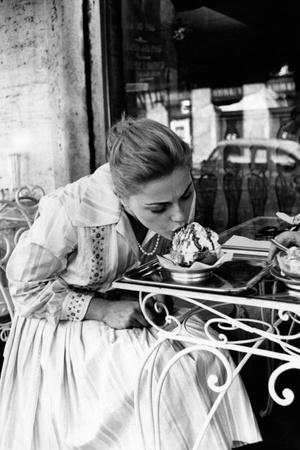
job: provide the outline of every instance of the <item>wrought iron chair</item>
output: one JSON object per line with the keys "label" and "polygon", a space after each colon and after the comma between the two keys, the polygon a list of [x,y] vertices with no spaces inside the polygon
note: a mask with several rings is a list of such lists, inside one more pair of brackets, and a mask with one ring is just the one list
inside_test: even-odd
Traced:
{"label": "wrought iron chair", "polygon": [[264,216],[265,206],[267,201],[268,193],[268,183],[263,171],[258,173],[253,171],[248,174],[247,179],[248,191],[253,211],[253,217],[259,216]]}
{"label": "wrought iron chair", "polygon": [[218,181],[217,180],[217,176],[212,173],[206,172],[202,173],[198,179],[194,180],[197,201],[196,202],[196,218],[202,225],[207,227],[214,228],[214,217],[213,219],[214,207],[216,198]]}
{"label": "wrought iron chair", "polygon": [[294,180],[288,179],[280,172],[275,179],[275,189],[279,210],[288,214],[292,214],[294,205],[296,200],[297,193],[296,186]]}
{"label": "wrought iron chair", "polygon": [[300,175],[296,175],[298,176],[295,176],[293,180],[295,184],[295,189],[298,194],[300,194]]}
{"label": "wrought iron chair", "polygon": [[11,244],[8,238],[0,234],[0,252],[1,256],[0,261],[0,340],[4,342],[6,341],[8,337],[12,319],[13,315],[13,306],[12,301],[10,297],[7,285],[7,281],[5,273],[5,266],[11,252]]}
{"label": "wrought iron chair", "polygon": [[43,189],[37,185],[32,188],[24,186],[18,189],[15,194],[15,198],[12,200],[5,198],[5,194],[2,190],[2,198],[0,201],[0,340],[5,341],[7,340],[14,312],[13,304],[9,293],[6,275],[6,264],[13,250],[21,235],[25,230],[29,229],[36,216],[39,200],[44,193]]}
{"label": "wrought iron chair", "polygon": [[235,170],[229,170],[224,174],[223,181],[223,189],[227,205],[228,215],[227,224],[227,228],[230,228],[238,224],[238,209],[240,201],[242,189],[242,185],[243,179],[239,172]]}

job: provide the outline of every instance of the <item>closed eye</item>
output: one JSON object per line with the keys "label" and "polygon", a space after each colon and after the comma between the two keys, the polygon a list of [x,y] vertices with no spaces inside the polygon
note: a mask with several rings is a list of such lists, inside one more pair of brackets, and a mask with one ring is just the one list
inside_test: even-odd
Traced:
{"label": "closed eye", "polygon": [[[162,213],[166,211],[169,205],[169,203],[163,203],[165,204],[161,204],[156,207],[152,207],[150,210],[152,213],[157,214]],[[188,189],[188,191],[183,194],[180,198],[180,201],[184,201],[189,199],[191,196],[193,191],[190,186]]]}

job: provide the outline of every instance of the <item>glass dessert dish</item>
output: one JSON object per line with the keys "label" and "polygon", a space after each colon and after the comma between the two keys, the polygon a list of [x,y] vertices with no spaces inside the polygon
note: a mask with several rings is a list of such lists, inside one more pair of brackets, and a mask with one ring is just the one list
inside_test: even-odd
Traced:
{"label": "glass dessert dish", "polygon": [[232,259],[232,255],[223,253],[220,245],[218,242],[218,234],[208,228],[206,228],[195,222],[192,223],[181,229],[175,234],[172,241],[172,245],[170,253],[162,257],[157,256],[161,266],[169,271],[171,278],[177,281],[186,282],[200,281],[208,278],[214,270],[226,261]]}
{"label": "glass dessert dish", "polygon": [[277,254],[277,258],[278,264],[282,274],[289,277],[296,278],[300,280],[300,248],[294,246],[289,248],[287,252],[281,251]]}

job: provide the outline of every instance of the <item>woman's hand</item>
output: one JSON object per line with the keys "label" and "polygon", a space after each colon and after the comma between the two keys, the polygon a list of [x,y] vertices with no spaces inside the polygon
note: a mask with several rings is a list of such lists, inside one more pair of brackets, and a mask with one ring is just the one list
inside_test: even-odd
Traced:
{"label": "woman's hand", "polygon": [[[130,293],[118,291],[115,298],[111,294],[109,300],[101,297],[94,297],[91,301],[85,316],[85,320],[97,320],[105,323],[112,328],[117,329],[139,328],[150,327],[149,323],[145,318],[140,308],[137,295]],[[169,297],[165,296],[156,296],[160,298],[148,300],[146,310],[147,315],[154,323],[159,324],[163,323],[166,314],[163,308],[161,312],[157,312],[154,307],[155,300],[157,300],[162,303],[166,304],[170,314],[172,311],[172,304]]]}
{"label": "woman's hand", "polygon": [[[283,245],[287,247],[295,246],[300,247],[300,231],[285,231],[276,236],[275,239],[277,241]],[[278,250],[275,245],[271,243],[271,245],[268,256],[268,261],[272,260],[276,254]]]}
{"label": "woman's hand", "polygon": [[95,297],[92,299],[85,318],[88,319],[94,319],[105,323],[112,328],[118,329],[135,328],[133,327],[141,328],[150,326],[144,317],[139,307],[139,303],[135,300],[108,300]]}

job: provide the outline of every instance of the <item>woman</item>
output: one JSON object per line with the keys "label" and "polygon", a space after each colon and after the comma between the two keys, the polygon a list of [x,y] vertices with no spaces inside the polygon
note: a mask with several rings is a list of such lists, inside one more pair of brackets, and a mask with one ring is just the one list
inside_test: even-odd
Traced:
{"label": "woman", "polygon": [[[22,236],[11,257],[7,268],[10,290],[15,306],[15,317],[6,350],[0,390],[0,448],[7,450],[139,450],[143,449],[135,421],[133,395],[140,366],[147,351],[156,340],[156,332],[148,326],[135,298],[111,289],[112,283],[127,270],[159,253],[164,253],[175,231],[193,218],[195,195],[191,175],[191,149],[167,127],[147,119],[126,119],[113,126],[108,137],[109,163],[102,166],[93,173],[46,196],[40,202],[39,216],[29,231]],[[222,374],[216,358],[204,351],[196,358],[185,357],[172,373],[172,390],[166,386],[163,396],[162,419],[163,449],[190,450],[210,407],[213,395],[206,382],[207,373]],[[205,434],[201,449],[228,449],[243,442],[255,442],[260,438],[248,399],[240,380],[236,379]],[[166,343],[155,366],[157,373],[178,348],[178,344]],[[202,334],[202,322],[198,321],[198,333]],[[149,311],[154,320],[159,320],[154,311]],[[155,448],[151,442],[146,450]]]}

